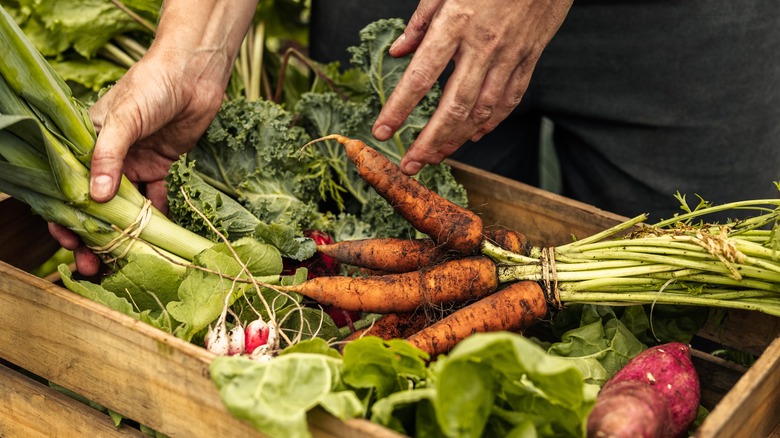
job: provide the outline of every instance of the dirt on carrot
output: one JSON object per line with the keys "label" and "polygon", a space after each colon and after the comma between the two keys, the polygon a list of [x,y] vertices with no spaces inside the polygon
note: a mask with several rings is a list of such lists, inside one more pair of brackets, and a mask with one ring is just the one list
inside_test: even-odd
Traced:
{"label": "dirt on carrot", "polygon": [[314,278],[297,285],[280,287],[284,290],[299,293],[324,305],[332,305],[343,310],[368,312],[384,314],[415,311],[431,306],[444,306],[476,300],[493,292],[498,286],[497,270],[494,261],[484,256],[473,256],[452,260],[411,272],[364,277],[353,277],[339,276]]}
{"label": "dirt on carrot", "polygon": [[414,345],[430,354],[433,359],[440,354],[446,353],[462,340],[471,335],[478,332],[507,331],[523,331],[547,315],[547,304],[542,289],[538,283],[531,281],[520,281],[511,284],[488,296],[458,310],[407,338]]}
{"label": "dirt on carrot", "polygon": [[531,246],[525,235],[518,231],[504,227],[495,225],[486,226],[483,232],[485,238],[500,247],[518,254],[525,255],[529,255]]}
{"label": "dirt on carrot", "polygon": [[398,273],[414,271],[426,266],[431,266],[452,257],[454,253],[442,246],[437,245],[432,239],[372,238],[374,239],[348,240],[325,245],[317,245],[317,251],[335,259],[341,263],[386,273]]}
{"label": "dirt on carrot", "polygon": [[471,255],[479,250],[482,239],[482,220],[477,214],[444,198],[401,171],[399,166],[373,148],[356,139],[352,139],[339,135],[331,135],[313,141],[335,140],[344,146],[348,158],[355,164],[358,174],[403,217],[417,230],[427,235],[437,243],[464,255]]}

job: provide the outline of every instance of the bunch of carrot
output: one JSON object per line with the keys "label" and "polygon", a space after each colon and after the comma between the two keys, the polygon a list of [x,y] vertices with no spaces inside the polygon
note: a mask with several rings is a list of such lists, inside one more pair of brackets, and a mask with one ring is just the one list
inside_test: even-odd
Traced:
{"label": "bunch of carrot", "polygon": [[[377,313],[386,315],[364,332],[390,338],[402,337],[434,356],[449,351],[458,341],[476,332],[507,330],[523,331],[566,302],[598,302],[604,304],[664,303],[745,308],[780,315],[780,263],[771,243],[780,246],[776,225],[780,219],[780,200],[762,200],[705,208],[643,230],[630,239],[606,240],[640,225],[647,217],[642,215],[591,237],[553,249],[531,248],[519,231],[487,229],[478,215],[438,195],[402,172],[396,164],[360,140],[331,135],[315,141],[334,140],[344,146],[359,175],[418,231],[427,235],[427,239],[374,239],[339,242],[317,246],[319,252],[347,264],[378,272],[374,275],[318,277],[286,289],[322,303],[350,311]],[[722,211],[731,208],[760,208],[765,214],[749,220],[723,226],[678,226],[711,211]],[[456,309],[437,322],[419,321],[431,309]],[[774,222],[774,230],[761,229]],[[668,225],[677,225],[670,231],[662,231]],[[770,204],[774,210],[759,206]]]}

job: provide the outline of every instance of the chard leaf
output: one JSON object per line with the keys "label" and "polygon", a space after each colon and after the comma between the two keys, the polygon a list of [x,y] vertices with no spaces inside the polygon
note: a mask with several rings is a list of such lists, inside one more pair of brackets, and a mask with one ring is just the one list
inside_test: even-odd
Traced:
{"label": "chard leaf", "polygon": [[71,272],[67,265],[59,265],[59,273],[66,288],[86,298],[104,305],[112,309],[136,319],[140,319],[139,313],[135,311],[132,304],[125,297],[119,297],[112,292],[105,289],[99,285],[88,281],[80,280],[74,280]]}
{"label": "chard leaf", "polygon": [[400,340],[384,341],[378,337],[366,336],[356,341],[348,343],[344,348],[344,383],[351,387],[364,390],[369,389],[380,399],[390,394],[408,387],[407,379],[418,381],[424,378],[426,374],[424,353],[412,347],[407,342]]}
{"label": "chard leaf", "polygon": [[[462,341],[451,351],[450,356],[439,360],[434,366],[437,376],[437,397],[448,401],[437,406],[437,416],[444,431],[449,434],[465,431],[472,433],[482,433],[466,424],[461,424],[459,418],[450,418],[453,414],[466,410],[465,406],[458,408],[454,399],[459,399],[462,404],[469,404],[468,397],[455,396],[452,385],[444,386],[440,382],[452,382],[462,374],[463,368],[455,363],[462,361],[472,362],[479,366],[471,368],[476,373],[492,373],[493,377],[479,377],[484,385],[494,377],[496,386],[495,393],[514,410],[534,416],[537,420],[537,432],[542,436],[544,431],[571,436],[583,435],[585,420],[594,402],[598,387],[585,384],[578,368],[567,360],[549,355],[529,339],[506,332],[476,333]],[[474,417],[468,423],[481,421],[479,417]],[[497,400],[490,404],[502,405],[501,401]],[[446,407],[447,411],[441,411],[441,407]],[[477,394],[485,394],[484,389]]]}
{"label": "chard leaf", "polygon": [[85,58],[91,58],[108,42],[117,35],[128,32],[144,30],[141,26],[126,13],[109,2],[98,0],[60,0],[55,2],[30,1],[26,2],[35,12],[46,28],[51,34],[45,41],[67,41],[69,46]]}
{"label": "chard leaf", "polygon": [[92,92],[98,92],[107,84],[113,83],[117,81],[126,73],[126,69],[106,60],[100,59],[87,60],[85,59],[67,59],[62,61],[54,60],[49,61],[53,68],[64,80],[86,85]]}
{"label": "chard leaf", "polygon": [[585,377],[587,382],[601,386],[633,357],[646,348],[626,326],[617,317],[612,309],[607,306],[585,305],[582,309],[580,327],[565,332],[561,337],[561,341],[553,344],[548,351],[551,355],[572,358],[572,363],[579,366]]}
{"label": "chard leaf", "polygon": [[[481,437],[496,398],[499,387],[496,380],[500,375],[484,371],[484,364],[476,360],[454,360],[445,366],[436,381],[437,396],[434,402],[435,410],[439,425],[447,436],[468,437]],[[459,397],[450,397],[446,396],[447,389],[458,386],[459,392]]]}
{"label": "chard leaf", "polygon": [[[219,244],[198,254],[194,261],[195,265],[205,268],[209,271],[193,268],[189,268],[178,290],[178,301],[172,301],[166,307],[172,317],[183,324],[177,328],[176,336],[189,341],[194,334],[206,327],[219,317],[225,305],[230,305],[252,287],[252,284],[234,282],[232,278],[248,278],[241,267],[229,250],[226,244]],[[252,274],[256,276],[278,275],[282,268],[281,256],[276,248],[259,242],[251,238],[244,238],[230,244]]]}
{"label": "chard leaf", "polygon": [[178,297],[177,293],[181,280],[180,275],[169,262],[155,256],[143,254],[131,254],[127,259],[127,264],[104,279],[100,285],[105,289],[112,292],[117,296],[127,298],[138,311],[150,310],[155,313],[164,310],[165,305]]}
{"label": "chard leaf", "polygon": [[313,256],[316,251],[316,243],[311,239],[299,236],[296,231],[290,227],[280,224],[267,224],[263,222],[259,222],[255,230],[256,236],[263,241],[272,245],[279,249],[283,257],[299,261],[305,260]]}
{"label": "chard leaf", "polygon": [[210,369],[211,375],[228,410],[236,416],[249,422],[261,432],[270,436],[287,436],[306,437],[310,436],[306,419],[307,412],[322,402],[345,418],[358,414],[359,402],[353,394],[344,393],[336,396],[331,394],[340,381],[341,363],[340,359],[318,354],[292,353],[282,355],[267,363],[259,363],[243,357],[218,357],[211,362]]}

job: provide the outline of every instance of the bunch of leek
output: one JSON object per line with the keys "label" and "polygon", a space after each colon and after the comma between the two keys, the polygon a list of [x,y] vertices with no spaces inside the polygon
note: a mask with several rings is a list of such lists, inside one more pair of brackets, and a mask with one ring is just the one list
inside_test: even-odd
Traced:
{"label": "bunch of leek", "polygon": [[35,212],[47,220],[61,224],[76,232],[84,242],[107,260],[120,261],[131,253],[145,253],[158,255],[183,266],[201,251],[213,245],[212,241],[175,224],[154,208],[126,178],[122,180],[118,195],[108,203],[96,203],[89,197],[89,166],[96,135],[86,108],[73,97],[70,89],[34,47],[7,12],[0,5],[0,44],[3,60],[0,64],[0,190],[30,205]]}

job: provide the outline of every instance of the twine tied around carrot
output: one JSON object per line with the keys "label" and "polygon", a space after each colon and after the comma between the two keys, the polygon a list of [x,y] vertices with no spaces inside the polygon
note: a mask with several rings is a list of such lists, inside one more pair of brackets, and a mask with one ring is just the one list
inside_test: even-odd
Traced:
{"label": "twine tied around carrot", "polygon": [[552,247],[541,248],[540,261],[544,296],[547,302],[556,309],[562,309],[562,303],[560,299],[556,269],[555,254],[555,249]]}

